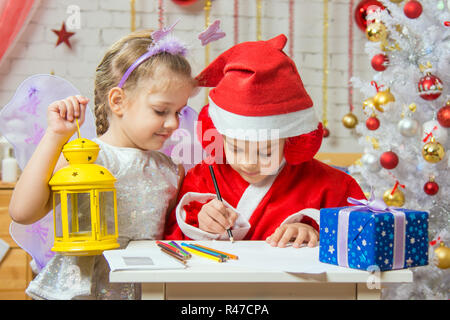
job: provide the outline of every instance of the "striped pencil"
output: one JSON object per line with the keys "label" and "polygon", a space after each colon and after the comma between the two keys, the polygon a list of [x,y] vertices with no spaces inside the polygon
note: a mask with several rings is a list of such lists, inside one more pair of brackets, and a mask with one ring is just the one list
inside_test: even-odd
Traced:
{"label": "striped pencil", "polygon": [[200,250],[194,248],[182,243],[182,245],[186,251],[195,255],[196,255],[213,260],[220,263],[225,261],[222,256],[214,255],[200,251]]}

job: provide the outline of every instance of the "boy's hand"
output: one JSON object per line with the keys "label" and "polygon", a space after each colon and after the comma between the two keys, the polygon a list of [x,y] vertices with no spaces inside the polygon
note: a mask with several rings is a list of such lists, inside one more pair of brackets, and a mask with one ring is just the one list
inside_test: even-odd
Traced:
{"label": "boy's hand", "polygon": [[47,130],[51,133],[61,137],[63,139],[67,140],[74,134],[77,129],[76,120],[77,117],[80,128],[85,118],[85,112],[89,99],[82,96],[72,96],[62,100],[56,101],[49,105],[47,112],[48,127]]}
{"label": "boy's hand", "polygon": [[319,238],[319,234],[314,228],[309,225],[302,223],[293,223],[289,224],[284,224],[278,227],[273,234],[266,239],[266,242],[272,246],[285,247],[287,243],[293,239],[295,239],[293,246],[297,248],[303,243],[306,242],[308,243],[308,247],[312,247],[316,246]]}
{"label": "boy's hand", "polygon": [[223,234],[227,229],[232,227],[237,218],[237,213],[231,209],[226,207],[222,202],[217,199],[213,199],[213,200],[203,206],[198,215],[199,228],[204,231],[217,234]]}

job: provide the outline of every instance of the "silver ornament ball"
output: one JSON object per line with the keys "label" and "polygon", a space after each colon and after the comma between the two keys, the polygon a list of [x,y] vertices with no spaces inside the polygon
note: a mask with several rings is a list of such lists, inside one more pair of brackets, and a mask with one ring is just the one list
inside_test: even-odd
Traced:
{"label": "silver ornament ball", "polygon": [[361,161],[365,168],[367,168],[368,171],[374,173],[378,172],[381,168],[380,161],[379,163],[379,158],[373,154],[369,153],[366,153],[362,156]]}
{"label": "silver ornament ball", "polygon": [[416,120],[409,118],[403,118],[398,124],[398,129],[403,136],[407,137],[411,137],[417,134],[419,128],[419,124]]}

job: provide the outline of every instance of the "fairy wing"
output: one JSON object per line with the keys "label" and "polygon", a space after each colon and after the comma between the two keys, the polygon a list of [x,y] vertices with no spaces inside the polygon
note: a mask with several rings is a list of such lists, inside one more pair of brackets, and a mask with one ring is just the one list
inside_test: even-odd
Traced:
{"label": "fairy wing", "polygon": [[[0,111],[0,132],[13,147],[19,167],[23,170],[31,157],[44,134],[47,127],[47,108],[54,101],[61,100],[74,95],[80,95],[79,90],[66,80],[57,76],[42,74],[29,77],[19,86],[10,102]],[[49,212],[45,217],[31,225],[22,225],[12,221],[10,228],[10,233],[15,242],[32,256],[37,272],[41,270],[54,254],[51,250],[54,240],[53,213]],[[89,107],[87,109],[84,123],[80,130],[82,136],[91,139],[96,137],[95,119]],[[77,138],[76,133],[70,140]]]}
{"label": "fairy wing", "polygon": [[172,158],[175,163],[182,164],[186,172],[202,160],[203,154],[203,149],[197,138],[196,125],[198,118],[198,114],[195,110],[188,106],[185,106],[181,111],[179,127],[165,143],[160,151]]}

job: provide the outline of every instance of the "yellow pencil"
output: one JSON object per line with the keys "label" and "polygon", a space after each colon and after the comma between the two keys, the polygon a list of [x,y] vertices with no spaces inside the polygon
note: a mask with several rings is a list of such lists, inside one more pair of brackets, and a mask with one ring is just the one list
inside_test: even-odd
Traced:
{"label": "yellow pencil", "polygon": [[182,248],[190,253],[203,257],[214,260],[215,261],[219,262],[219,263],[224,261],[222,257],[216,257],[212,255],[208,254],[205,253],[188,247],[186,247]]}
{"label": "yellow pencil", "polygon": [[214,249],[197,244],[194,245],[197,246],[201,248],[209,250],[217,253],[222,254],[227,256],[231,259],[237,260],[238,258],[238,256],[225,252],[224,252]]}

